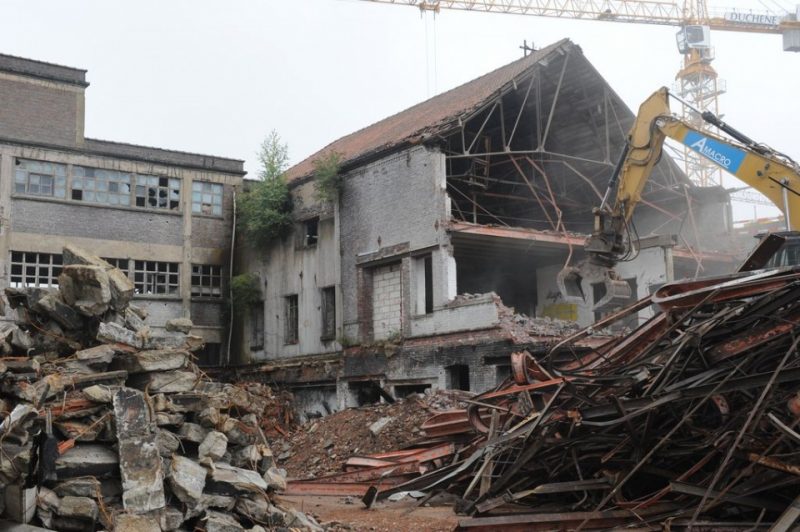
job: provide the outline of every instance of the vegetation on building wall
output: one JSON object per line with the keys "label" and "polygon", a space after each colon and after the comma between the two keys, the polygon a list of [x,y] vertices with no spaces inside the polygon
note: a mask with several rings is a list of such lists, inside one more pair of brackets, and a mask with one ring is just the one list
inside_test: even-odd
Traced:
{"label": "vegetation on building wall", "polygon": [[262,300],[263,296],[258,275],[251,273],[245,273],[235,276],[231,280],[231,288],[234,311],[239,314],[245,311]]}
{"label": "vegetation on building wall", "polygon": [[343,176],[340,171],[343,155],[335,151],[331,151],[312,161],[314,171],[315,191],[318,199],[322,201],[331,202],[337,201],[343,185]]}
{"label": "vegetation on building wall", "polygon": [[293,204],[285,178],[284,173],[288,166],[288,147],[281,139],[277,132],[273,130],[263,141],[258,154],[260,165],[258,174],[259,179],[238,197],[237,204],[239,229],[247,239],[258,245],[267,245],[272,239],[287,236],[293,227],[292,212]]}

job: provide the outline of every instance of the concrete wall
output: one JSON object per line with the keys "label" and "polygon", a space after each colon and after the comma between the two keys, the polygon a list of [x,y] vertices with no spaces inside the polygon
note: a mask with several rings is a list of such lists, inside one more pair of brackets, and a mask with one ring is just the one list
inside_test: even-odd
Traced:
{"label": "concrete wall", "polygon": [[372,292],[372,309],[373,335],[376,340],[387,339],[391,337],[398,337],[401,333],[403,304],[402,295],[401,262],[396,262],[387,265],[374,268],[372,276],[373,285]]}

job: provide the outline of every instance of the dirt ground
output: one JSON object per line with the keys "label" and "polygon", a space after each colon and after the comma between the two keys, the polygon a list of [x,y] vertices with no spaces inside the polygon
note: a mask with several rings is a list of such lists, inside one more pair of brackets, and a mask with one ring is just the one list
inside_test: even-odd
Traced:
{"label": "dirt ground", "polygon": [[460,517],[453,513],[452,506],[441,503],[434,505],[417,507],[418,501],[408,498],[395,502],[377,503],[373,508],[367,509],[358,498],[352,497],[324,496],[280,496],[281,500],[306,513],[312,515],[322,524],[334,530],[362,532],[392,532],[403,531],[426,532],[448,532],[454,530]]}

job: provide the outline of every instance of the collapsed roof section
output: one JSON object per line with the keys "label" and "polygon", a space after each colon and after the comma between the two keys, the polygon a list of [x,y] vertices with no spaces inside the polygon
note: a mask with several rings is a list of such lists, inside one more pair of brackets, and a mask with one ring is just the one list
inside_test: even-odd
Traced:
{"label": "collapsed roof section", "polygon": [[[422,144],[438,147],[446,156],[448,190],[452,203],[452,217],[455,221],[586,234],[591,231],[591,209],[599,204],[635,116],[581,52],[580,47],[565,39],[340,139],[288,170],[289,181],[303,181],[311,177],[314,160],[332,151],[341,154],[344,172],[406,147]],[[702,204],[706,199],[671,159],[665,158],[656,167],[646,187],[636,221],[642,225],[642,235],[652,232],[686,233],[692,200]],[[697,243],[697,235],[687,239],[690,244]],[[717,194],[716,200],[728,201]]]}

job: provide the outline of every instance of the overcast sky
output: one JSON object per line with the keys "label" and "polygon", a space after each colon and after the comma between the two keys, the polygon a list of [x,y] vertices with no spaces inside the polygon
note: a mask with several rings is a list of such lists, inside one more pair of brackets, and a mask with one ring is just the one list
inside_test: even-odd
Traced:
{"label": "overcast sky", "polygon": [[[246,170],[255,173],[255,154],[263,137],[274,128],[288,144],[292,161],[298,162],[331,141],[520,57],[523,38],[539,47],[567,37],[580,45],[588,58],[632,109],[659,86],[673,84],[682,59],[674,45],[676,28],[453,11],[422,17],[417,8],[376,4],[357,0],[182,0],[139,0],[135,2],[4,0],[0,52],[87,69],[86,133],[89,137],[246,159]],[[800,54],[783,52],[780,35],[715,32],[712,37],[717,57],[713,64],[728,87],[720,102],[726,121],[752,137],[800,159],[799,119]],[[792,6],[784,0],[722,0],[723,5],[763,12]],[[738,206],[735,218],[753,216],[753,206]],[[760,217],[776,211],[759,207]]]}

